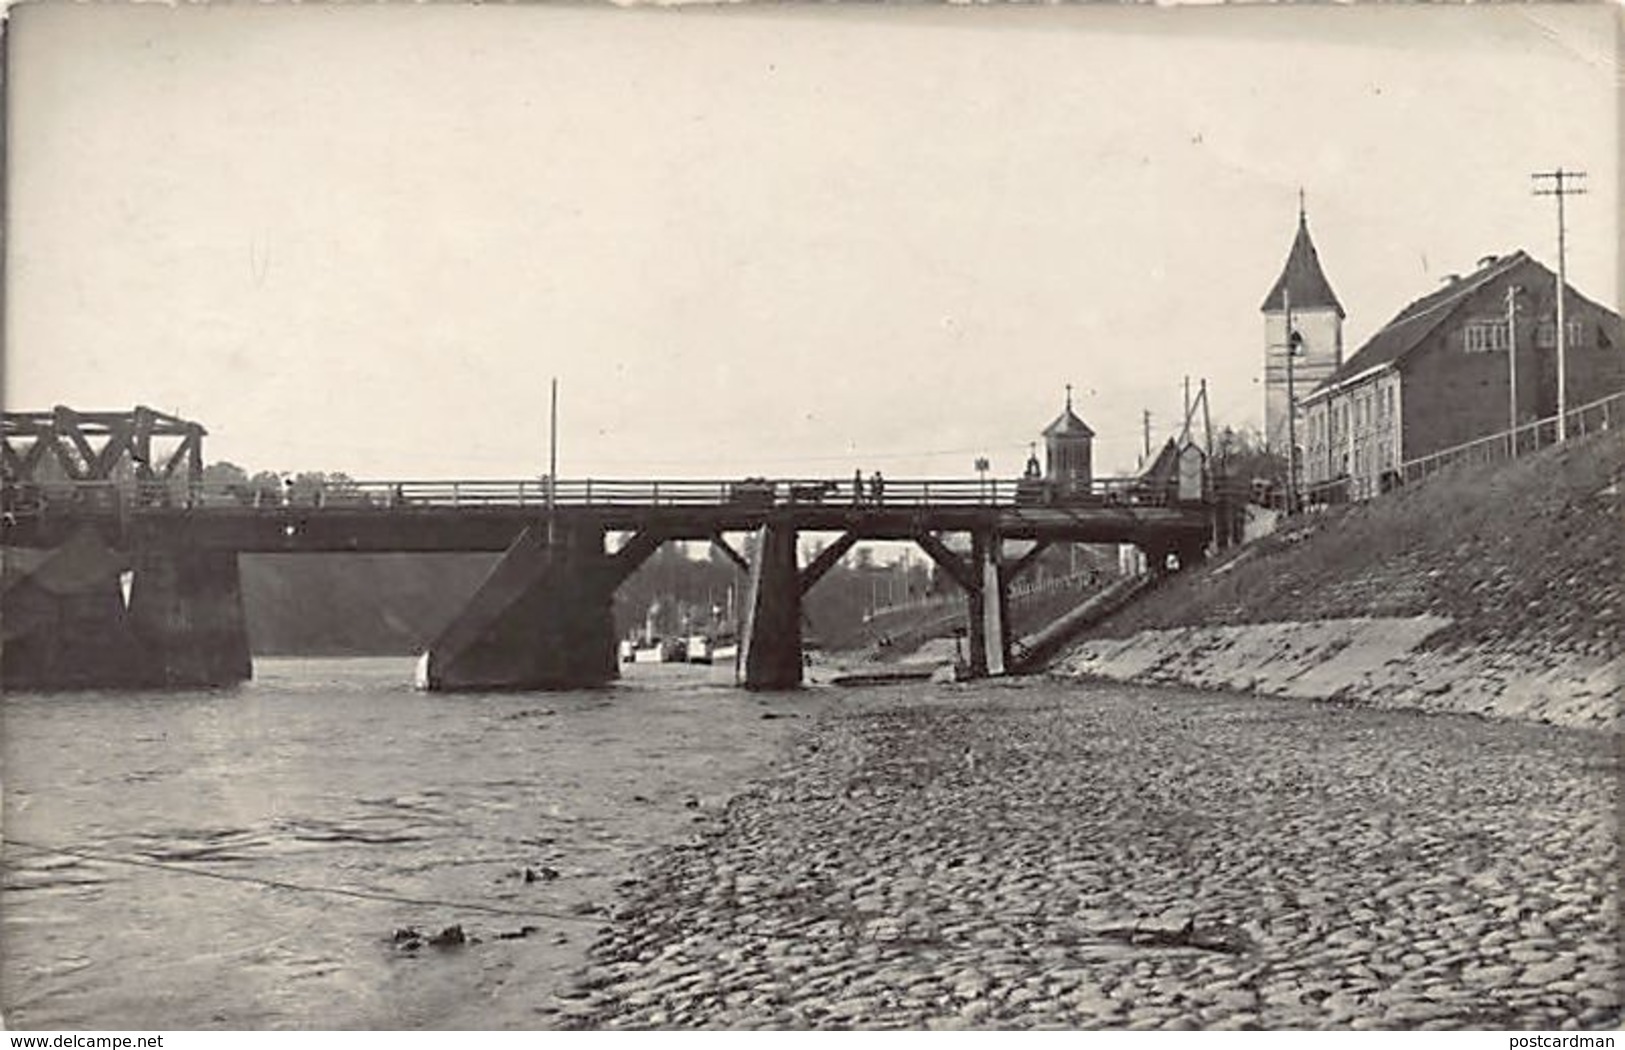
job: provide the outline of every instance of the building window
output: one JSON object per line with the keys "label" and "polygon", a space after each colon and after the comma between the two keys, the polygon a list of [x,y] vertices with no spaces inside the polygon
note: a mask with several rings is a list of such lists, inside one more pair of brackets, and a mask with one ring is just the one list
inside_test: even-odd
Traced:
{"label": "building window", "polygon": [[[1542,322],[1536,329],[1535,337],[1536,347],[1543,349],[1548,349],[1556,347],[1556,322]],[[1567,336],[1566,345],[1572,347],[1585,345],[1585,326],[1579,321],[1566,321]]]}
{"label": "building window", "polygon": [[1503,321],[1481,320],[1469,322],[1463,329],[1464,349],[1469,353],[1500,351],[1506,351],[1509,345],[1507,324]]}

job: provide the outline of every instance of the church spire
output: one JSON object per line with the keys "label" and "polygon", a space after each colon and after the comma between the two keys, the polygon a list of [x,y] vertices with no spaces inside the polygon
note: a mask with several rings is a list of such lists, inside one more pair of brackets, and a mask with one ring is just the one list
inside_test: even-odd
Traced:
{"label": "church spire", "polygon": [[1340,319],[1346,316],[1321,267],[1316,249],[1308,229],[1304,193],[1300,186],[1299,193],[1299,224],[1283,271],[1272,287],[1261,308],[1264,312],[1276,312],[1285,310],[1288,292],[1293,311],[1333,308]]}

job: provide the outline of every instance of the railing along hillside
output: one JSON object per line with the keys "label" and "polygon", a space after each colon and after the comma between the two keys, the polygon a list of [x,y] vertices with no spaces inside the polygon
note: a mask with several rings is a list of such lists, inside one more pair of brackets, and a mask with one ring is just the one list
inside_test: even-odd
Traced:
{"label": "railing along hillside", "polygon": [[[1015,601],[1064,589],[1084,589],[1099,582],[1103,575],[1099,570],[1092,569],[1015,583],[1008,588],[1009,599]],[[964,592],[956,589],[952,592],[930,595],[905,601],[876,605],[871,612],[865,614],[865,621],[885,615],[947,607],[961,608],[968,600]]]}
{"label": "railing along hillside", "polygon": [[[1403,482],[1410,483],[1447,468],[1465,464],[1485,464],[1509,460],[1558,444],[1558,417],[1555,415],[1404,462],[1398,471]],[[1573,438],[1608,430],[1625,423],[1625,391],[1570,409],[1564,415],[1566,437]]]}

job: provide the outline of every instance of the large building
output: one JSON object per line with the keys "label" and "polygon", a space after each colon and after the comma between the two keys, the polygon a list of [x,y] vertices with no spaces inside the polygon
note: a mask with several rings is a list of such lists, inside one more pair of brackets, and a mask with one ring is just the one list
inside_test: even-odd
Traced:
{"label": "large building", "polygon": [[[1343,360],[1342,324],[1345,314],[1323,270],[1308,228],[1306,215],[1300,199],[1298,228],[1284,268],[1261,306],[1265,321],[1265,439],[1269,449],[1285,457],[1291,442],[1288,407],[1290,394],[1301,404],[1303,396],[1339,369]],[[1296,352],[1288,362],[1289,327],[1297,333]],[[1300,456],[1305,440],[1300,432],[1296,435]]]}
{"label": "large building", "polygon": [[[1484,257],[1473,274],[1448,277],[1442,287],[1411,303],[1313,388],[1300,393],[1300,479],[1311,496],[1361,499],[1383,491],[1393,483],[1405,462],[1508,429],[1515,412],[1519,424],[1556,415],[1556,275],[1521,250],[1508,255]],[[1625,343],[1618,315],[1569,288],[1566,295],[1566,404],[1572,408],[1625,389]],[[1509,292],[1516,322],[1508,326]]]}

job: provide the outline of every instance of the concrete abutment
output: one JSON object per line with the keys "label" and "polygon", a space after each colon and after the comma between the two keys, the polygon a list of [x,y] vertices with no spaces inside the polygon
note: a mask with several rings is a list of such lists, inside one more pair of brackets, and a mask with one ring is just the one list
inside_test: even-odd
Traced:
{"label": "concrete abutment", "polygon": [[157,685],[182,687],[231,685],[253,677],[237,553],[230,551],[169,549],[138,552],[131,587],[129,612],[131,630],[150,664]]}
{"label": "concrete abutment", "polygon": [[616,580],[603,549],[603,533],[595,527],[558,533],[551,544],[544,524],[528,527],[510,547],[457,616],[420,658],[417,685],[433,691],[458,691],[587,688],[605,684],[618,676],[612,603]]}
{"label": "concrete abutment", "polygon": [[5,634],[0,653],[0,679],[7,688],[43,689],[189,687],[228,686],[251,678],[252,671],[237,554],[230,551],[168,547],[138,550],[133,557],[110,548],[94,531],[86,528],[49,553],[7,552],[20,563],[33,562],[32,570],[11,576],[4,592]]}

